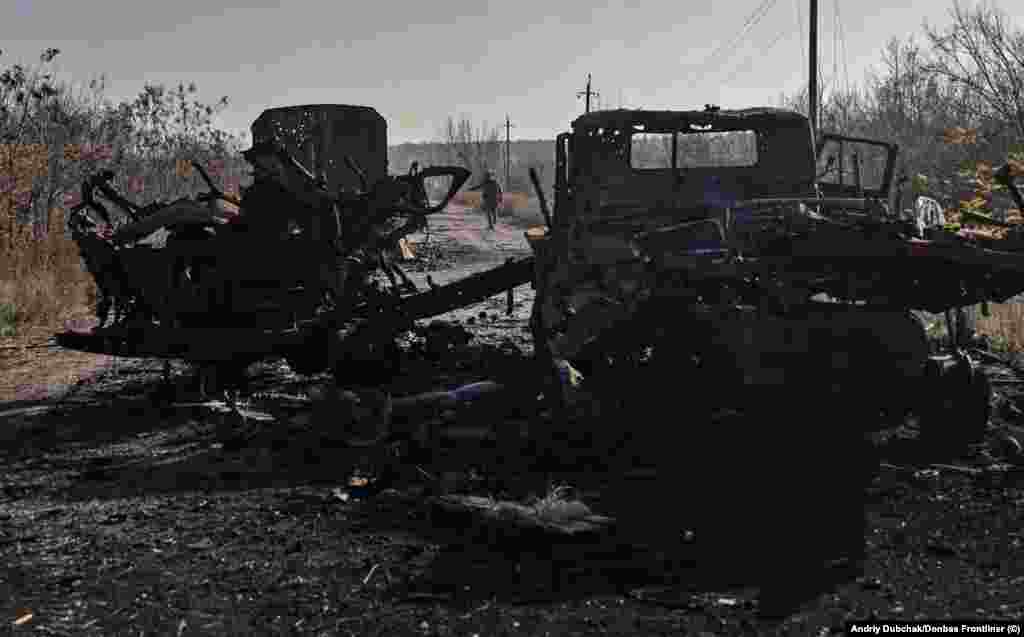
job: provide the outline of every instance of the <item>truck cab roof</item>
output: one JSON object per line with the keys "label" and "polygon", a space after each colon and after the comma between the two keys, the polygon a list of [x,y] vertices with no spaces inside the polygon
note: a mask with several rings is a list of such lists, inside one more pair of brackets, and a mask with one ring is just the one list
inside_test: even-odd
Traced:
{"label": "truck cab roof", "polygon": [[738,110],[696,110],[678,111],[664,110],[618,109],[595,111],[580,116],[573,121],[572,128],[578,132],[603,128],[631,129],[641,127],[647,130],[686,130],[692,125],[704,127],[709,125],[715,130],[760,129],[776,126],[809,126],[809,119],[796,111],[767,107],[758,107]]}

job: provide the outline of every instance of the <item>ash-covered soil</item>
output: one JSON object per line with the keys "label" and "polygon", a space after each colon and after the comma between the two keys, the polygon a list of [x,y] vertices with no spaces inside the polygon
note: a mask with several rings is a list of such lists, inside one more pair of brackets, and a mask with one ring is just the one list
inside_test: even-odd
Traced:
{"label": "ash-covered soil", "polygon": [[[757,584],[745,580],[742,562],[726,582],[681,535],[673,552],[637,533],[597,532],[581,536],[496,534],[421,505],[434,494],[461,493],[526,501],[563,484],[595,513],[614,517],[623,511],[608,494],[626,492],[653,538],[659,535],[658,520],[684,519],[693,485],[658,485],[657,474],[633,475],[598,453],[540,461],[536,440],[553,427],[550,414],[527,393],[461,410],[425,414],[422,421],[449,434],[431,454],[409,440],[373,450],[341,446],[332,419],[312,418],[307,398],[330,377],[297,377],[279,360],[250,368],[251,387],[240,413],[190,395],[188,370],[175,364],[176,397],[161,396],[161,362],[120,360],[58,393],[0,404],[0,624],[12,634],[101,635],[660,635],[841,634],[848,619],[1024,619],[1022,457],[1009,439],[1024,434],[1019,377],[1006,366],[990,363],[985,370],[997,383],[994,416],[985,441],[954,457],[923,448],[910,427],[890,428],[872,440],[880,467],[859,507],[867,511],[867,560],[862,574],[837,572],[802,588],[803,600],[780,625],[757,619]],[[438,319],[466,329],[474,339],[441,355],[431,354],[416,335],[403,340],[403,371],[385,387],[397,397],[489,379],[526,386],[531,379],[528,320],[530,289],[518,289],[511,316],[504,296]],[[814,512],[834,480],[819,454],[842,454],[844,449],[806,448],[807,488],[776,495]],[[495,262],[478,247],[488,241],[479,216],[447,217],[470,244],[460,265],[431,272],[439,282]],[[715,454],[743,482],[753,485],[762,477],[737,463],[748,427],[785,427],[778,422],[738,422],[724,449],[680,449],[680,454]],[[734,541],[765,551],[794,549],[764,545],[768,527],[787,521],[750,517]],[[584,408],[574,426],[633,429],[640,419]],[[505,225],[497,239],[514,254],[521,229]],[[843,405],[822,405],[816,424],[828,429]],[[721,493],[722,507],[744,506],[743,491]],[[687,395],[680,391],[678,420],[685,422]],[[514,432],[496,440],[476,432]],[[589,401],[600,407],[609,396],[594,395]],[[687,436],[674,433],[673,444],[685,444]]]}

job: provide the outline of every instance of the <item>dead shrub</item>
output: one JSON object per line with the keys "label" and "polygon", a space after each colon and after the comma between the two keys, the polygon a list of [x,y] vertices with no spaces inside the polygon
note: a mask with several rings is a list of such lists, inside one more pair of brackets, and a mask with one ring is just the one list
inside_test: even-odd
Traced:
{"label": "dead shrub", "polygon": [[188,159],[198,159],[227,192],[237,192],[246,180],[246,165],[238,152],[241,140],[215,126],[215,116],[227,103],[226,96],[213,104],[199,101],[195,84],[179,83],[177,87],[147,84],[136,97],[115,103],[104,96],[105,83],[101,78],[85,87],[54,81],[51,64],[61,51],[46,48],[36,65],[13,65],[0,70],[0,174],[0,302],[4,331],[51,324],[93,302],[96,292],[90,276],[82,269],[77,247],[67,234],[63,210],[77,203],[83,178],[105,168],[116,173],[114,188],[139,203],[189,196],[206,189],[197,175],[180,174]]}
{"label": "dead shrub", "polygon": [[[11,308],[12,321],[18,325],[53,325],[69,313],[92,303],[95,298],[95,288],[90,276],[82,269],[77,246],[61,229],[37,238],[27,226],[17,224],[12,231],[0,236],[0,251],[3,267],[0,271],[0,299]],[[52,212],[54,227],[64,229],[63,214],[59,209]]]}

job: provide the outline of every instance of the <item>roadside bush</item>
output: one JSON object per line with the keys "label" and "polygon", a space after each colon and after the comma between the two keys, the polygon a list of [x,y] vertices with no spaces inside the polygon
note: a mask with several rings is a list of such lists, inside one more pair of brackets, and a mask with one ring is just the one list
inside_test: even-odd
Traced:
{"label": "roadside bush", "polygon": [[136,97],[116,104],[104,98],[105,82],[102,77],[82,86],[57,83],[49,67],[60,51],[47,48],[33,67],[14,64],[0,72],[0,303],[9,308],[5,324],[50,324],[96,299],[92,280],[82,269],[77,247],[66,233],[64,213],[80,200],[80,184],[85,177],[106,168],[116,173],[115,188],[139,204],[193,195],[206,187],[186,162],[193,158],[202,162],[224,190],[237,194],[247,179],[240,140],[215,127],[214,117],[227,103],[227,97],[209,105],[198,100],[196,85],[183,83],[173,88],[147,84]]}

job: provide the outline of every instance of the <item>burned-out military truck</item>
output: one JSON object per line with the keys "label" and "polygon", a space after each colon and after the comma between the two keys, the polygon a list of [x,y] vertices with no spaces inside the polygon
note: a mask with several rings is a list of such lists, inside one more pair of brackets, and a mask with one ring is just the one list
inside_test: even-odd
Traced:
{"label": "burned-out military truck", "polygon": [[[195,197],[139,206],[113,190],[110,170],[89,178],[82,185],[82,202],[69,214],[69,226],[99,290],[98,325],[89,331],[73,330],[56,335],[57,344],[69,348],[125,356],[179,358],[197,365],[214,390],[226,385],[215,378],[239,377],[252,362],[271,355],[283,356],[296,371],[307,374],[333,368],[338,376],[357,374],[369,377],[368,368],[386,358],[395,336],[416,319],[400,307],[404,299],[419,292],[391,258],[398,241],[423,226],[428,215],[442,210],[470,175],[461,167],[433,166],[405,175],[388,175],[386,122],[372,107],[347,105],[307,105],[266,110],[253,124],[253,147],[242,154],[253,168],[254,181],[238,198],[221,192],[199,164],[195,164],[210,190]],[[415,309],[428,315],[442,311],[429,294]],[[442,185],[440,201],[428,199],[428,181],[435,191]],[[441,303],[462,303],[464,297],[443,297]]]}
{"label": "burned-out military truck", "polygon": [[695,111],[610,110],[587,113],[573,121],[572,130],[557,137],[553,214],[548,227],[531,229],[527,235],[535,256],[536,301],[531,323],[538,352],[551,371],[553,388],[577,371],[586,379],[624,378],[612,370],[635,370],[638,361],[682,386],[703,388],[687,393],[683,409],[692,414],[700,403],[738,409],[794,400],[841,398],[863,409],[865,427],[877,426],[884,415],[897,419],[916,414],[924,430],[964,442],[978,438],[987,422],[989,387],[961,348],[934,355],[916,310],[939,312],[984,301],[1009,298],[1020,285],[1020,255],[919,239],[890,203],[896,147],[881,142],[826,134],[816,143],[808,119],[797,112],[767,108],[728,111],[709,107]]}
{"label": "burned-out military truck", "polygon": [[[938,313],[991,300],[1002,302],[1024,289],[1022,254],[996,244],[980,247],[938,230],[926,240],[893,204],[891,190],[897,147],[876,141],[826,134],[818,141],[806,116],[770,107],[730,111],[708,107],[693,111],[610,110],[583,114],[557,139],[553,211],[545,211],[546,225],[526,232],[536,261],[532,332],[554,419],[547,446],[564,458],[598,448],[603,462],[620,462],[625,471],[604,493],[620,520],[635,520],[645,534],[661,532],[667,546],[679,545],[681,529],[694,530],[702,564],[717,572],[731,560],[760,573],[770,595],[781,595],[787,579],[810,581],[817,566],[840,557],[856,568],[865,554],[864,497],[878,462],[866,434],[889,425],[917,421],[923,438],[948,450],[981,440],[988,424],[991,388],[961,341],[934,354],[918,311]],[[575,418],[574,395],[601,402],[598,417]],[[656,479],[640,481],[637,467],[655,468]]]}

